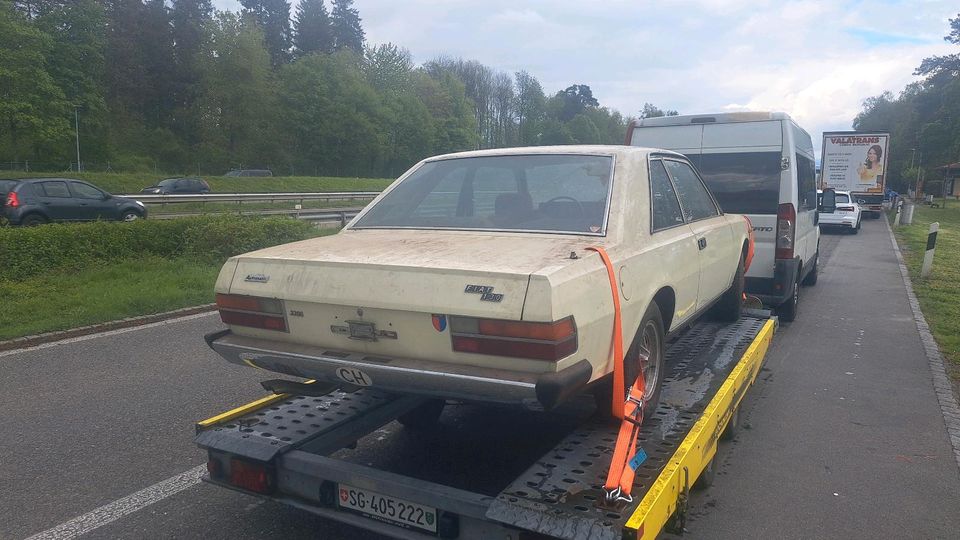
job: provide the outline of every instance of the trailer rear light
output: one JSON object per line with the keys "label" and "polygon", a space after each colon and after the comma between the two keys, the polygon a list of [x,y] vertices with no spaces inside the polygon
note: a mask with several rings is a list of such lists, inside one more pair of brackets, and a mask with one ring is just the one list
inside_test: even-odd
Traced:
{"label": "trailer rear light", "polygon": [[569,317],[550,323],[544,323],[458,317],[451,317],[451,329],[453,351],[488,355],[556,361],[573,354],[578,349],[576,324],[573,318]]}
{"label": "trailer rear light", "polygon": [[794,256],[794,245],[796,225],[796,212],[792,203],[779,204],[777,216],[777,227],[775,257],[777,259],[792,259]]}
{"label": "trailer rear light", "polygon": [[239,488],[263,494],[269,494],[273,492],[274,488],[274,482],[272,473],[266,465],[233,458],[230,463],[230,476],[229,480],[230,484]]}
{"label": "trailer rear light", "polygon": [[251,327],[269,330],[286,332],[288,330],[286,320],[283,315],[284,311],[283,302],[278,299],[239,295],[222,294],[218,293],[216,299],[222,321],[226,324]]}
{"label": "trailer rear light", "polygon": [[19,208],[20,204],[18,196],[16,192],[10,192],[7,196],[5,205],[12,208]]}

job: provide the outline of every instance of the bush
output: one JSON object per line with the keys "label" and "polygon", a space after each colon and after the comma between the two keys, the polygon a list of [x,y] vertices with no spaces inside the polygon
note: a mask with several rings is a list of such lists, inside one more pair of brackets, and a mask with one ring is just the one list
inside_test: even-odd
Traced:
{"label": "bush", "polygon": [[185,257],[206,262],[220,262],[229,256],[284,243],[317,236],[321,233],[308,223],[295,219],[227,216],[202,216],[169,220],[143,220],[130,223],[102,222],[75,224],[53,224],[30,228],[0,227],[0,280],[20,280],[52,271],[67,271],[80,269],[95,264],[142,257],[150,255],[166,258]]}

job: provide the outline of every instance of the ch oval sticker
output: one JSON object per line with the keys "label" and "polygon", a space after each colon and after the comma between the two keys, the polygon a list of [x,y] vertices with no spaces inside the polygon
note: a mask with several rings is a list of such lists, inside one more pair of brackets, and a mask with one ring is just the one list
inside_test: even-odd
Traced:
{"label": "ch oval sticker", "polygon": [[342,367],[336,370],[336,376],[341,380],[350,384],[358,386],[371,386],[373,382],[371,377],[359,369]]}

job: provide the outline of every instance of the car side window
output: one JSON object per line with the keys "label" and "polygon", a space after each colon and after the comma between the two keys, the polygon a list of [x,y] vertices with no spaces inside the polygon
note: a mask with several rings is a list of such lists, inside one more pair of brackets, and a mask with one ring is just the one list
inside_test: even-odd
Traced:
{"label": "car side window", "polygon": [[815,165],[813,160],[801,154],[795,154],[798,183],[798,203],[801,209],[812,210],[817,208],[816,181]]}
{"label": "car side window", "polygon": [[675,190],[661,160],[650,160],[650,184],[652,227],[654,232],[683,224],[684,220]]}
{"label": "car side window", "polygon": [[90,199],[102,199],[104,194],[99,190],[86,184],[72,182],[70,186],[72,192],[77,198]]}
{"label": "car side window", "polygon": [[688,222],[719,216],[719,210],[703,183],[689,164],[673,160],[664,160],[664,164],[672,179],[677,191],[684,216]]}
{"label": "car side window", "polygon": [[70,198],[70,193],[65,182],[61,181],[49,181],[47,182],[42,182],[41,185],[43,194],[48,197]]}

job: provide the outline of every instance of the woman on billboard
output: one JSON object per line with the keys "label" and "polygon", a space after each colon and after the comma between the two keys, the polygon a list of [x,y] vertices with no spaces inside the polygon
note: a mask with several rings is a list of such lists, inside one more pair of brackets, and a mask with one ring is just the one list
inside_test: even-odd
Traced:
{"label": "woman on billboard", "polygon": [[877,184],[877,177],[883,175],[883,166],[882,157],[883,151],[880,145],[874,144],[868,150],[866,159],[863,163],[859,165],[858,170],[859,177],[862,184]]}

